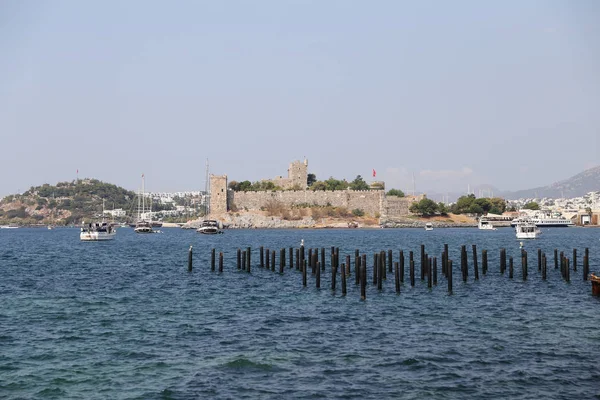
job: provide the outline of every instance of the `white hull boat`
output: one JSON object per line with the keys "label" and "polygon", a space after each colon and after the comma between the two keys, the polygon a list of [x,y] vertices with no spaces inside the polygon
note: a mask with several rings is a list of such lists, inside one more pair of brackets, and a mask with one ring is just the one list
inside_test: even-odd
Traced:
{"label": "white hull boat", "polygon": [[478,229],[483,230],[497,230],[489,221],[483,218],[480,218],[479,221],[478,225]]}
{"label": "white hull boat", "polygon": [[433,229],[433,225],[430,223],[426,223],[425,226],[425,230],[428,231],[432,231]]}
{"label": "white hull boat", "polygon": [[116,235],[116,229],[109,225],[105,221],[101,224],[89,224],[88,227],[81,228],[80,237],[80,241],[102,241],[113,240]]}
{"label": "white hull boat", "polygon": [[526,220],[522,220],[518,221],[515,228],[516,234],[517,239],[534,239],[538,238],[541,234],[541,230],[537,227],[535,223],[528,219]]}
{"label": "white hull boat", "polygon": [[205,220],[200,227],[196,230],[198,233],[207,234],[219,234],[223,233],[219,226],[218,222],[214,220]]}

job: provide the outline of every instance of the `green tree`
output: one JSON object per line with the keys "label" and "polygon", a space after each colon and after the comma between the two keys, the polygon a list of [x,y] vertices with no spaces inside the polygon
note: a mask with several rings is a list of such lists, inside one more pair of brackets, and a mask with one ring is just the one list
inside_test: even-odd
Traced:
{"label": "green tree", "polygon": [[538,203],[533,201],[525,204],[522,208],[524,209],[535,210],[539,210],[540,208]]}
{"label": "green tree", "polygon": [[357,175],[355,179],[349,184],[349,186],[351,190],[368,190],[370,189],[369,185],[365,182],[361,175]]}
{"label": "green tree", "polygon": [[446,216],[448,212],[448,208],[447,207],[443,202],[439,202],[437,206],[437,210],[440,214]]}
{"label": "green tree", "polygon": [[307,176],[307,186],[310,187],[317,181],[316,175],[312,173],[309,173]]}
{"label": "green tree", "polygon": [[323,191],[327,190],[327,185],[325,182],[321,181],[317,181],[311,186],[311,190],[316,191]]}
{"label": "green tree", "polygon": [[394,196],[401,197],[405,197],[405,196],[404,192],[398,189],[390,189],[387,193],[388,196]]}
{"label": "green tree", "polygon": [[414,213],[426,216],[434,215],[438,209],[438,205],[432,200],[425,198],[417,202],[413,203],[408,210]]}
{"label": "green tree", "polygon": [[456,203],[452,204],[451,211],[456,214],[468,213],[471,206],[475,200],[475,196],[472,194],[468,194],[470,195],[458,197],[459,198]]}

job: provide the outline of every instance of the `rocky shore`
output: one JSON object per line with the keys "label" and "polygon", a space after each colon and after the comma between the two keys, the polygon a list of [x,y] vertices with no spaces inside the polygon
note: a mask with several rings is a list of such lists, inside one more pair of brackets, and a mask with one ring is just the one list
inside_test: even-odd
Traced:
{"label": "rocky shore", "polygon": [[[275,216],[268,216],[260,214],[250,213],[227,213],[216,216],[210,218],[218,221],[223,228],[234,229],[299,229],[308,228],[315,229],[338,228],[348,228],[350,224],[356,223],[358,228],[424,228],[426,222],[430,222],[436,228],[477,227],[477,222],[473,220],[469,220],[455,221],[447,219],[440,220],[430,219],[409,219],[398,221],[388,221],[381,223],[376,220],[353,220],[344,218],[338,219],[333,218],[321,219],[316,220],[309,216],[296,220],[290,220]],[[200,219],[194,221],[190,221],[181,227],[185,229],[198,229],[204,220]]]}

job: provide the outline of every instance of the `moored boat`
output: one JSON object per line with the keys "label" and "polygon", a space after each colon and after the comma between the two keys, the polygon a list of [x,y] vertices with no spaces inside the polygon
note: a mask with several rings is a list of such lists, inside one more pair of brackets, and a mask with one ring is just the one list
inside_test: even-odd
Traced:
{"label": "moored boat", "polygon": [[478,225],[478,229],[483,230],[496,230],[498,229],[494,227],[493,224],[484,217],[480,217],[479,220]]}
{"label": "moored boat", "polygon": [[106,222],[100,223],[89,223],[88,225],[81,228],[80,237],[80,241],[100,241],[113,240],[116,235],[116,229]]}
{"label": "moored boat", "polygon": [[433,229],[433,224],[429,222],[428,221],[425,225],[425,230],[428,231],[432,231]]}
{"label": "moored boat", "polygon": [[541,231],[531,219],[520,219],[517,223],[515,228],[516,234],[517,239],[536,239],[540,234],[541,236]]}
{"label": "moored boat", "polygon": [[203,221],[200,227],[196,230],[198,233],[207,234],[219,234],[223,233],[219,226],[218,222],[215,220],[206,220],[204,221]]}

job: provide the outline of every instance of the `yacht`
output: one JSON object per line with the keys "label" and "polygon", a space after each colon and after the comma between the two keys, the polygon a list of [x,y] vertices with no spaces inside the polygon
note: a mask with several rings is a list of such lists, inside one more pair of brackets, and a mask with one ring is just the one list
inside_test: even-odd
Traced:
{"label": "yacht", "polygon": [[89,223],[88,225],[81,228],[80,237],[80,241],[100,241],[113,240],[116,235],[116,229],[106,222],[102,222],[100,223]]}
{"label": "yacht", "polygon": [[0,226],[0,229],[14,229],[19,228],[19,226],[15,224],[11,224],[7,225],[4,225]]}
{"label": "yacht", "polygon": [[516,224],[515,230],[517,239],[536,239],[541,235],[541,231],[539,227],[530,219],[522,218]]}
{"label": "yacht", "polygon": [[[531,220],[535,225],[541,228],[544,227],[567,227],[574,226],[574,224],[571,220],[567,219],[559,213],[539,212],[534,215]],[[515,227],[520,219],[518,218],[511,220],[511,226]]]}
{"label": "yacht", "polygon": [[145,184],[144,178],[144,174],[142,174],[142,187],[141,192],[138,196],[138,215],[137,220],[134,227],[134,232],[142,234],[147,233],[154,233],[152,221],[147,221],[143,218],[145,215],[145,203],[144,182]]}
{"label": "yacht", "polygon": [[496,230],[498,229],[494,227],[490,221],[489,221],[484,217],[480,217],[479,220],[478,225],[478,229],[483,230]]}
{"label": "yacht", "polygon": [[433,230],[433,226],[432,223],[428,222],[425,225],[425,230],[427,231],[431,231]]}
{"label": "yacht", "polygon": [[198,233],[207,234],[219,234],[223,233],[219,226],[218,222],[214,220],[205,220],[197,230]]}

